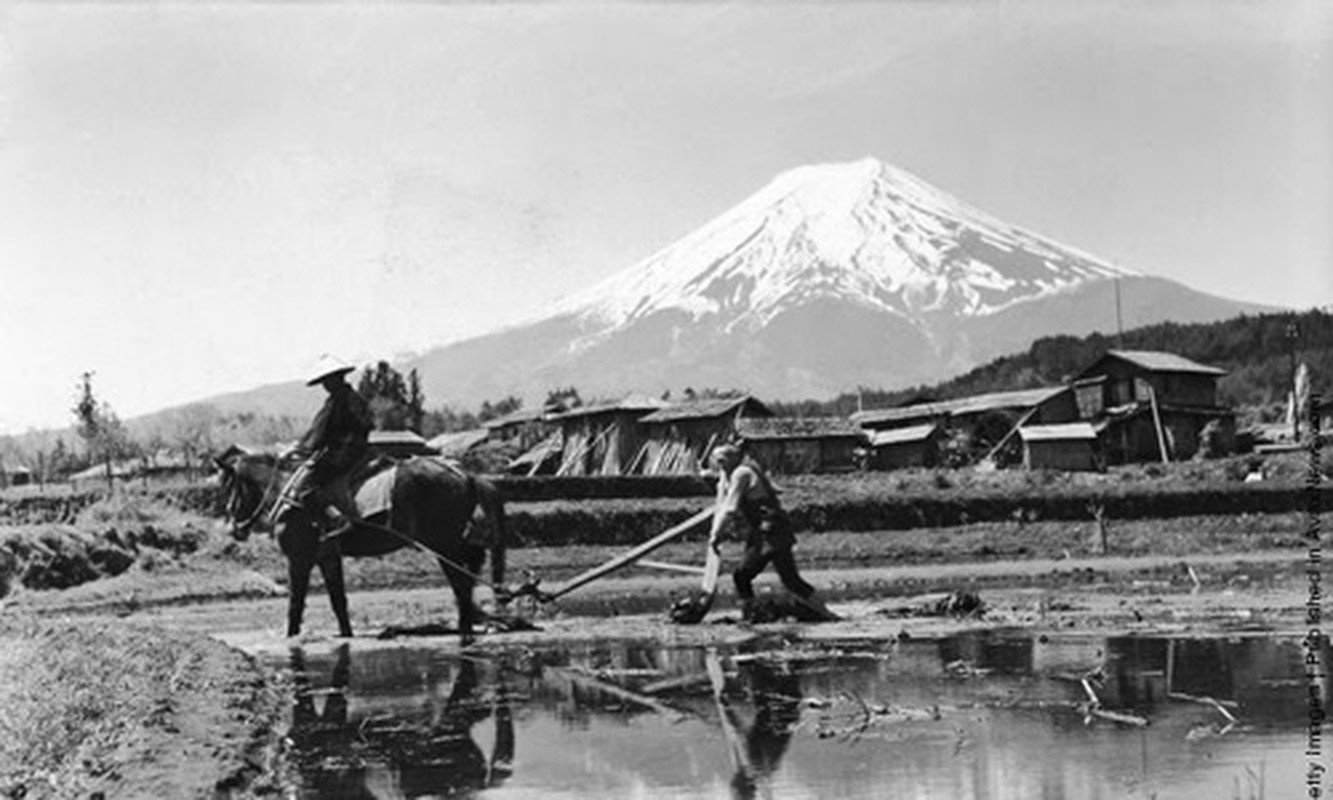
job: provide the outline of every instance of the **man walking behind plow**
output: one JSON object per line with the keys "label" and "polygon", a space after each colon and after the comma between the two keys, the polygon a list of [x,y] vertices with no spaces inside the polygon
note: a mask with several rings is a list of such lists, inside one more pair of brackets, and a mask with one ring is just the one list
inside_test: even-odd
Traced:
{"label": "man walking behind plow", "polygon": [[777,491],[759,465],[743,457],[740,449],[733,445],[722,445],[711,453],[712,466],[718,473],[717,498],[708,545],[711,551],[719,551],[719,538],[729,524],[741,524],[745,529],[744,550],[739,564],[732,574],[737,594],[741,602],[743,616],[750,621],[763,621],[764,614],[756,603],[753,580],[771,563],[785,588],[813,613],[825,619],[838,618],[813,597],[816,589],[800,576],[793,554],[795,538],[789,518],[779,501]]}

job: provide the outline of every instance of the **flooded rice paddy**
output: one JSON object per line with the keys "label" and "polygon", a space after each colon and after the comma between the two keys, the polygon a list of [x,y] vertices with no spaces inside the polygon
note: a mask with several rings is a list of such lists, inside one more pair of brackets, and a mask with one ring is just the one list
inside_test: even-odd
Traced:
{"label": "flooded rice paddy", "polygon": [[1253,635],[1209,638],[1042,636],[991,631],[939,639],[810,643],[776,636],[732,646],[668,647],[654,642],[596,641],[466,654],[427,647],[309,652],[294,648],[274,664],[293,673],[298,690],[290,734],[300,790],[305,797],[686,798],[1269,798],[1305,796],[1310,690],[1328,700],[1328,678],[1311,685],[1305,663],[1313,651],[1324,676],[1330,663],[1327,640],[1311,652],[1299,638]]}

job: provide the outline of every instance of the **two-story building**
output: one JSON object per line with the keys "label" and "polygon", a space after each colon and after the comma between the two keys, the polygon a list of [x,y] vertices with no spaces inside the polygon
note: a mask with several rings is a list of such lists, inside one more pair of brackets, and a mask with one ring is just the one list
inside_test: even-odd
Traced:
{"label": "two-story building", "polygon": [[1080,419],[1090,421],[1096,428],[1104,456],[1111,464],[1153,460],[1178,460],[1193,457],[1200,448],[1203,431],[1211,422],[1222,447],[1229,450],[1234,444],[1235,426],[1234,413],[1217,402],[1217,381],[1226,372],[1167,352],[1111,350],[1077,375],[1072,382]]}

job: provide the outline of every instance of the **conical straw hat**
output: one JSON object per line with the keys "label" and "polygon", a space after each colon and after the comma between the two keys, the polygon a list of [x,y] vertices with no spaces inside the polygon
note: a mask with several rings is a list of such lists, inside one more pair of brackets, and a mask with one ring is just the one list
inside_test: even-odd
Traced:
{"label": "conical straw hat", "polygon": [[307,382],[307,386],[314,386],[332,375],[353,372],[356,368],[335,356],[328,354],[323,354],[319,358],[315,367],[311,372],[311,376]]}

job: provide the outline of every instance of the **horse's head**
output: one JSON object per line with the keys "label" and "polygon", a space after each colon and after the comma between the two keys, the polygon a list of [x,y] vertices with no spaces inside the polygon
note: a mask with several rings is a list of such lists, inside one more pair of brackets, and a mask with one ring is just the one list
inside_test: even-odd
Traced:
{"label": "horse's head", "polygon": [[213,460],[219,472],[220,484],[225,496],[225,514],[231,525],[231,535],[238,541],[246,540],[255,526],[263,521],[266,499],[277,479],[277,460],[270,455],[253,453],[233,444],[229,449]]}

